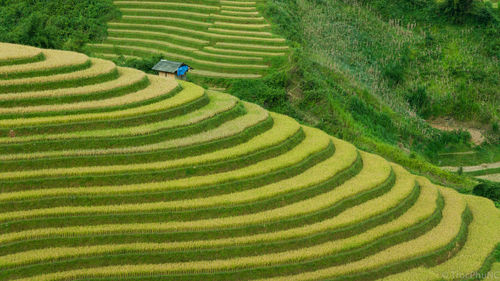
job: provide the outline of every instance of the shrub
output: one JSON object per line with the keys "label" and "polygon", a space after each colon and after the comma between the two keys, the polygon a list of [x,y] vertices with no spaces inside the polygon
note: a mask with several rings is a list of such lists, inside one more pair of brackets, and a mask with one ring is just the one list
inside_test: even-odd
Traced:
{"label": "shrub", "polygon": [[287,100],[287,96],[283,85],[286,80],[280,72],[267,76],[265,80],[260,79],[256,80],[242,79],[235,81],[230,89],[229,88],[230,93],[244,100],[252,102],[274,110],[279,107],[286,106]]}
{"label": "shrub", "polygon": [[491,183],[487,182],[483,182],[474,187],[473,192],[476,195],[485,197],[495,201],[499,201],[500,199],[500,184]]}
{"label": "shrub", "polygon": [[424,118],[427,118],[430,114],[430,103],[428,95],[425,86],[419,86],[415,89],[411,90],[407,93],[405,97],[409,104],[416,110],[418,114]]}
{"label": "shrub", "polygon": [[494,9],[486,4],[482,1],[466,0],[446,0],[443,4],[441,8],[444,13],[455,23],[463,23],[470,22],[482,24],[484,25],[492,23],[498,23],[499,19],[498,15],[496,15]]}
{"label": "shrub", "polygon": [[497,132],[499,131],[499,126],[498,122],[493,122],[492,125],[492,131],[496,133]]}

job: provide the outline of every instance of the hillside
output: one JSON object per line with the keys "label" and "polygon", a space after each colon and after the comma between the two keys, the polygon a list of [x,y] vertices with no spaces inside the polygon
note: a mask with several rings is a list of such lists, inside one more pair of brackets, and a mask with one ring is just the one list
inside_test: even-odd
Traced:
{"label": "hillside", "polygon": [[270,25],[262,16],[257,9],[257,4],[263,0],[253,1],[234,0],[230,1],[210,0],[202,1],[198,0],[168,1],[113,1],[122,14],[122,18],[108,23],[108,37],[104,42],[88,45],[86,49],[97,56],[108,58],[115,58],[121,56],[140,59],[158,55],[170,60],[182,61],[193,67],[192,75],[220,78],[257,78],[266,73],[274,57],[283,58],[288,50],[285,40],[272,34]]}
{"label": "hillside", "polygon": [[388,280],[451,280],[458,275],[488,271],[494,259],[493,252],[500,241],[500,211],[487,199],[461,194],[411,174],[401,167],[314,128],[303,126],[292,119],[220,92],[208,91],[192,83],[164,79],[76,53],[0,43],[0,185],[2,189],[0,196],[0,280],[138,280],[372,280],[379,277]]}

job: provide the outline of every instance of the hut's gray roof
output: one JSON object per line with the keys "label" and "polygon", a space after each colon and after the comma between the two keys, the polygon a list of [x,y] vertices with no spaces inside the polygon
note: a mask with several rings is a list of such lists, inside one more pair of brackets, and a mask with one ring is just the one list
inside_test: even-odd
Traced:
{"label": "hut's gray roof", "polygon": [[152,69],[152,70],[170,73],[175,73],[180,66],[185,65],[183,64],[185,63],[172,61],[164,60],[163,59],[155,65]]}

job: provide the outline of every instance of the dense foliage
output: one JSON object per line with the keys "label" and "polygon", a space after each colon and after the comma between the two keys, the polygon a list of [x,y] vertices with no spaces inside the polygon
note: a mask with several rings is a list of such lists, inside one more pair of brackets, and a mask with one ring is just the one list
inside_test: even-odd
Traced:
{"label": "dense foliage", "polygon": [[119,15],[117,10],[113,5],[111,0],[0,0],[0,41],[23,44],[46,48],[78,50],[86,43],[90,41],[100,40],[106,36],[106,22],[111,19]]}

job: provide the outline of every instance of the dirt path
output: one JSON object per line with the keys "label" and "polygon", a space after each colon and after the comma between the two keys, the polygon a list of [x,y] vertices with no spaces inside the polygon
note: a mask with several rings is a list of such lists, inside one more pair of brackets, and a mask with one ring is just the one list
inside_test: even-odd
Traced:
{"label": "dirt path", "polygon": [[[464,166],[463,169],[464,172],[470,172],[482,170],[487,169],[497,168],[500,167],[500,162],[495,162],[493,163],[484,163],[479,165],[471,166]],[[446,166],[441,167],[441,168],[449,171],[456,172],[459,168],[460,167]]]}

